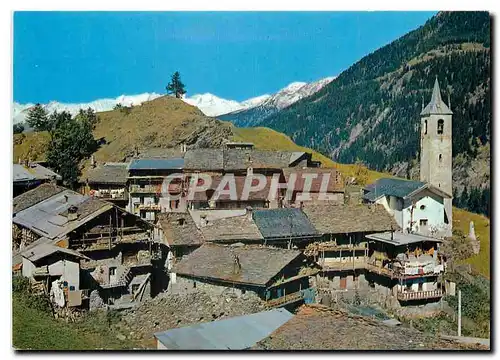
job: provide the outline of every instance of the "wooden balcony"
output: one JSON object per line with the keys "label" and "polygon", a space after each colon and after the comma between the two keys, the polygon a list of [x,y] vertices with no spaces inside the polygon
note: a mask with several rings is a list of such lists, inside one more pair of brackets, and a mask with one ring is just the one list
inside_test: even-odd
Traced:
{"label": "wooden balcony", "polygon": [[269,300],[265,302],[266,307],[270,308],[274,308],[279,307],[293,303],[303,300],[303,296],[301,291],[300,291],[293,293],[289,294],[285,294],[284,296],[274,299]]}
{"label": "wooden balcony", "polygon": [[155,211],[161,211],[161,206],[158,204],[139,204],[137,208],[140,210]]}
{"label": "wooden balcony", "polygon": [[138,185],[130,185],[129,189],[129,193],[134,194],[160,194],[162,191],[162,184],[160,183],[156,185],[147,185],[143,187],[142,187]]}
{"label": "wooden balcony", "polygon": [[430,291],[418,291],[398,292],[397,295],[397,299],[401,301],[425,300],[427,299],[440,298],[444,295],[443,294],[442,290],[434,290]]}
{"label": "wooden balcony", "polygon": [[97,192],[92,195],[96,198],[101,199],[107,201],[123,201],[128,200],[128,193],[125,192],[121,194],[117,194],[103,193]]}

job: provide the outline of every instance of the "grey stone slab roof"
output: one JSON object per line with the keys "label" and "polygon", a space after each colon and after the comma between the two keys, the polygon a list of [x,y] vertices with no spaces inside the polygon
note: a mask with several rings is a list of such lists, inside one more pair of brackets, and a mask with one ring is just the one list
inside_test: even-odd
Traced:
{"label": "grey stone slab roof", "polygon": [[251,216],[245,215],[235,216],[219,219],[212,221],[208,221],[206,225],[200,228],[201,231],[206,241],[221,242],[229,242],[246,240],[249,241],[258,241],[263,239],[263,237]]}
{"label": "grey stone slab roof", "polygon": [[[35,233],[47,238],[54,239],[62,236],[70,232],[87,221],[112,208],[111,204],[79,194],[71,190],[62,188],[64,190],[53,194],[40,201],[15,213],[12,221],[16,224],[29,229]],[[68,220],[68,209],[73,206],[77,206],[77,220]]]}
{"label": "grey stone slab roof", "polygon": [[87,174],[87,179],[90,184],[110,184],[125,185],[127,181],[128,171],[127,169],[128,163],[108,163],[89,170]]}
{"label": "grey stone slab roof", "polygon": [[37,179],[34,174],[30,173],[23,165],[17,164],[13,164],[13,183],[20,182],[33,181],[37,180]]}
{"label": "grey stone slab roof", "polygon": [[193,149],[187,151],[184,157],[185,162],[184,169],[195,170],[223,170],[224,166],[223,161],[223,153],[222,149],[208,148],[210,149]]}
{"label": "grey stone slab roof", "polygon": [[370,191],[363,197],[368,200],[373,200],[381,196],[393,196],[402,198],[406,197],[415,191],[425,186],[426,183],[418,181],[407,180],[391,178],[382,178],[375,181],[377,182],[364,189]]}
{"label": "grey stone slab roof", "polygon": [[184,165],[184,158],[171,158],[167,159],[161,158],[154,158],[144,159],[135,159],[131,161],[128,167],[129,170],[167,170],[172,169],[176,170],[179,169],[183,169]]}
{"label": "grey stone slab roof", "polygon": [[405,245],[409,244],[425,242],[442,242],[442,240],[430,237],[417,234],[406,233],[398,232],[385,232],[383,233],[372,234],[365,236],[369,239],[391,244],[397,246]]}
{"label": "grey stone slab roof", "polygon": [[66,190],[65,188],[47,183],[48,184],[43,184],[18,196],[13,199],[13,213],[15,214],[38,203],[55,195]]}
{"label": "grey stone slab roof", "polygon": [[253,213],[253,218],[259,230],[265,239],[310,236],[314,236],[319,235],[307,217],[300,209],[292,208],[280,208],[278,209],[254,210]]}
{"label": "grey stone slab roof", "polygon": [[443,102],[437,77],[436,77],[430,103],[422,110],[421,115],[422,116],[430,115],[434,114],[439,115],[449,115],[454,114],[444,102]]}
{"label": "grey stone slab roof", "polygon": [[62,179],[60,175],[45,167],[39,164],[35,163],[30,163],[27,167],[23,165],[19,164],[13,164],[13,183],[22,182],[38,180],[44,181],[53,179],[60,180]]}
{"label": "grey stone slab roof", "polygon": [[297,156],[296,152],[288,151],[268,151],[260,150],[238,149],[228,149],[224,151],[224,170],[228,171],[246,169],[250,167],[257,169],[281,169],[287,167],[291,164],[291,160]]}
{"label": "grey stone slab roof", "polygon": [[202,234],[198,229],[190,214],[188,213],[161,213],[157,215],[157,224],[161,227],[165,239],[169,246],[195,246],[203,244],[204,242]]}
{"label": "grey stone slab roof", "polygon": [[50,244],[45,243],[37,246],[28,250],[23,251],[21,254],[22,257],[24,257],[33,262],[35,262],[46,257],[58,252],[64,253],[76,257],[81,258],[88,259],[88,257],[76,251],[69,249],[64,248]]}
{"label": "grey stone slab roof", "polygon": [[228,318],[210,322],[200,323],[186,327],[178,328],[156,333],[154,335],[167,349],[178,350],[242,350],[247,349],[255,345],[258,341],[262,340],[290,320],[295,316],[285,309],[281,308],[252,314]]}
{"label": "grey stone slab roof", "polygon": [[[213,280],[218,280],[222,282],[246,284],[257,286],[267,286],[275,276],[292,261],[301,255],[301,252],[297,250],[289,250],[256,246],[250,246],[236,247],[206,243],[188,255],[175,265],[172,271],[180,275]],[[240,269],[235,268],[235,256],[237,256],[241,265]]]}
{"label": "grey stone slab roof", "polygon": [[250,167],[257,169],[280,169],[290,166],[301,158],[306,152],[280,151],[270,151],[251,149],[196,149],[188,150],[184,156],[185,162],[185,169],[194,170],[208,170],[219,171],[223,170],[227,171],[244,170]]}
{"label": "grey stone slab roof", "polygon": [[339,205],[324,203],[326,204],[310,205],[304,206],[302,210],[319,233],[326,234],[343,234],[361,232],[374,232],[387,231],[392,229],[396,231],[399,227],[394,219],[385,209],[382,205],[375,204],[369,205],[356,204],[354,205]]}

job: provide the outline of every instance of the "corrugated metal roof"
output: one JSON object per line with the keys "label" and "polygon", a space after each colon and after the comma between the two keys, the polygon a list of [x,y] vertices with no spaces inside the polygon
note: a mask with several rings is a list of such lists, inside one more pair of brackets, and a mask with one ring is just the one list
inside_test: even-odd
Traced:
{"label": "corrugated metal roof", "polygon": [[200,323],[192,326],[174,329],[153,334],[167,349],[178,350],[243,350],[251,347],[268,336],[295,316],[285,309],[273,309],[273,310],[204,323]]}
{"label": "corrugated metal roof", "polygon": [[314,227],[304,213],[300,209],[292,208],[280,208],[278,209],[255,210],[253,213],[253,218],[259,230],[265,239],[272,238],[296,237],[303,236],[313,236],[318,234]]}
{"label": "corrugated metal roof", "polygon": [[132,160],[132,161],[128,167],[129,170],[158,170],[179,169],[183,169],[184,165],[184,159],[182,158],[160,159],[162,158],[153,158],[149,159],[136,159]]}
{"label": "corrugated metal roof", "polygon": [[413,243],[426,242],[426,241],[431,242],[442,242],[441,240],[417,234],[404,233],[398,232],[390,233],[392,232],[387,232],[383,233],[371,234],[365,236],[370,239],[387,243],[397,246],[401,245],[405,245]]}

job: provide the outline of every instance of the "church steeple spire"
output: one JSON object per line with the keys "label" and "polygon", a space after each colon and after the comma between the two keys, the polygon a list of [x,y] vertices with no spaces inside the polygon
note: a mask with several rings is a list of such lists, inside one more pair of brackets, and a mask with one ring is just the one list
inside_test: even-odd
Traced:
{"label": "church steeple spire", "polygon": [[449,108],[443,101],[441,97],[441,93],[437,76],[436,77],[433,90],[430,103],[422,110],[421,114],[422,116],[434,114],[453,114]]}

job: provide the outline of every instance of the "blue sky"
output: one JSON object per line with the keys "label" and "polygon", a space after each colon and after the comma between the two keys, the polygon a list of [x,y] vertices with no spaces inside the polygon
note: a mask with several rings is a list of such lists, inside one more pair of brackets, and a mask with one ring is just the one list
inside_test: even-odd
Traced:
{"label": "blue sky", "polygon": [[170,76],[174,71],[179,70],[189,96],[198,93],[209,92],[221,97],[240,101],[266,93],[272,93],[294,81],[313,81],[324,77],[337,75],[362,57],[423,24],[435,12],[248,12],[37,12],[15,12],[14,17],[14,100],[21,103],[58,101],[63,102],[83,102],[108,97],[146,92],[163,93]]}

